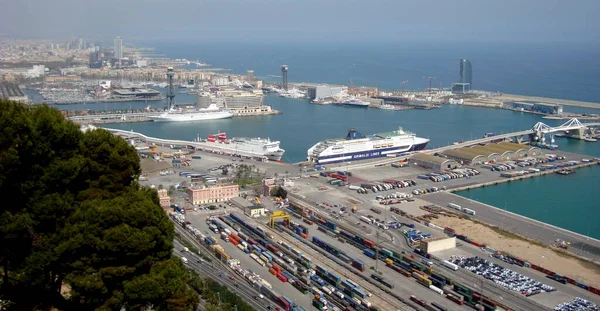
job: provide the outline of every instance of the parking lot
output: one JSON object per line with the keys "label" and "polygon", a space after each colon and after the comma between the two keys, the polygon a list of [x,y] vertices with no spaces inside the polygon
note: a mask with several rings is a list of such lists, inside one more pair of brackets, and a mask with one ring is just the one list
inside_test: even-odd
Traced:
{"label": "parking lot", "polygon": [[568,302],[557,305],[554,309],[554,310],[559,311],[600,311],[600,307],[597,306],[597,305],[590,301],[578,297]]}
{"label": "parking lot", "polygon": [[483,258],[475,256],[476,257],[451,257],[450,261],[465,269],[477,274],[502,286],[521,293],[527,297],[542,293],[556,291],[556,288],[534,280],[511,270],[495,264]]}

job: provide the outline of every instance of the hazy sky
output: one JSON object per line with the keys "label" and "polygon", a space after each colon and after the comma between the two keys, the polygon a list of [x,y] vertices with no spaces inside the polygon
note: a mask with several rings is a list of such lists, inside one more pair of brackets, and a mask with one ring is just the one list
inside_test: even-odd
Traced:
{"label": "hazy sky", "polygon": [[444,40],[467,41],[585,41],[600,42],[600,20],[596,17],[600,10],[600,0],[577,0],[569,1],[547,0],[409,0],[217,0],[211,1],[191,0],[0,0],[0,33],[11,36],[62,39],[73,35],[106,40],[118,35],[130,38],[208,40],[232,41],[236,40],[343,41],[354,41],[358,42],[384,40],[395,41],[437,41]]}

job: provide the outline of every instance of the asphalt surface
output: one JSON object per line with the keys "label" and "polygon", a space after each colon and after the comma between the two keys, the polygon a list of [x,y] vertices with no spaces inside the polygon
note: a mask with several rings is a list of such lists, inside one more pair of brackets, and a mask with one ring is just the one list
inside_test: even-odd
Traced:
{"label": "asphalt surface", "polygon": [[476,212],[475,218],[482,221],[499,227],[534,239],[546,244],[552,244],[557,239],[563,240],[571,243],[569,251],[594,260],[600,260],[600,241],[541,222],[475,201],[451,193],[443,192],[422,195],[421,199],[434,204],[445,207],[450,202],[457,204],[464,208],[470,208]]}

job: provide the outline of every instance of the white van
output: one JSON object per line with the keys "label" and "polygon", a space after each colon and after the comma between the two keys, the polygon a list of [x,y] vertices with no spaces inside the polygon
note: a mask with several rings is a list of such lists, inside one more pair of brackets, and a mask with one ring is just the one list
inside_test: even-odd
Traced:
{"label": "white van", "polygon": [[182,262],[185,264],[189,263],[188,262],[188,259],[185,257],[181,257]]}

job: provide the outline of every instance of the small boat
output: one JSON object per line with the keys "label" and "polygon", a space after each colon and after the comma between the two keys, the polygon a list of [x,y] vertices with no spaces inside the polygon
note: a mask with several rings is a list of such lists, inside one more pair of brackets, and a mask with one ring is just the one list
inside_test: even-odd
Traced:
{"label": "small boat", "polygon": [[555,173],[562,175],[567,175],[574,174],[575,172],[575,170],[569,169],[562,169],[560,170],[559,170]]}
{"label": "small boat", "polygon": [[383,104],[379,106],[377,106],[378,109],[391,110],[399,110],[396,107],[396,106],[388,104]]}

